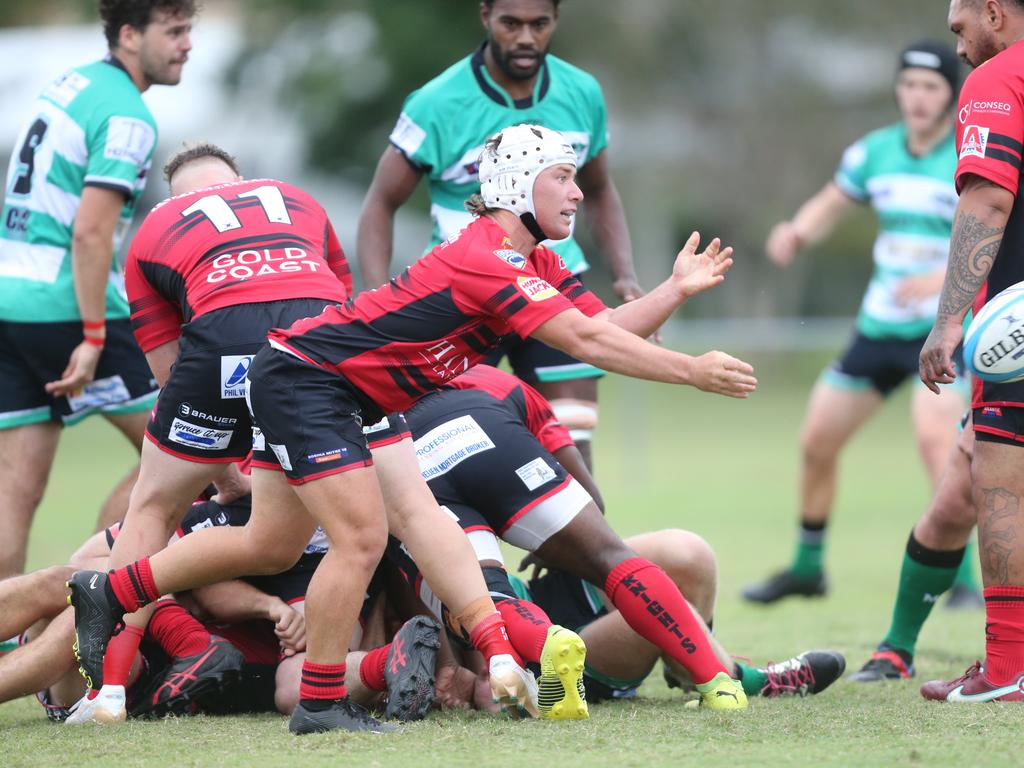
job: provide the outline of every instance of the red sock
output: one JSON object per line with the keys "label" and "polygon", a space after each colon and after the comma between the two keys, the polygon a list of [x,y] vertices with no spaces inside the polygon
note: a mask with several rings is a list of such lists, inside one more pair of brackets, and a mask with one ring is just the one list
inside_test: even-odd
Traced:
{"label": "red sock", "polygon": [[302,668],[300,687],[300,700],[338,700],[346,697],[345,677],[346,667],[345,663],[337,664],[316,664],[305,659]]}
{"label": "red sock", "polygon": [[177,658],[195,655],[203,652],[211,643],[211,634],[199,621],[192,616],[179,604],[171,600],[162,600],[159,604],[149,622],[146,633],[172,658]]}
{"label": "red sock", "polygon": [[523,662],[521,658],[511,644],[505,624],[500,613],[495,612],[478,623],[470,632],[470,640],[473,646],[483,654],[485,661],[488,665],[492,656],[504,654],[510,655],[521,667]]}
{"label": "red sock", "polygon": [[1024,672],[1024,586],[1016,585],[986,587],[983,592],[986,604],[986,646],[985,677],[995,685],[1004,685],[1016,681]]}
{"label": "red sock", "polygon": [[104,685],[113,685],[126,686],[130,670],[144,633],[144,629],[128,625],[110,640],[104,657],[103,674]]}
{"label": "red sock", "polygon": [[539,663],[541,653],[547,637],[547,632],[552,623],[549,617],[539,606],[521,599],[507,599],[496,602],[496,607],[505,623],[511,644],[525,661]]}
{"label": "red sock", "polygon": [[605,591],[630,626],[639,634],[687,669],[696,684],[706,683],[721,672],[732,675],[723,665],[706,639],[699,619],[695,616],[678,588],[661,568],[645,558],[635,557],[622,562],[611,571],[605,583]]}
{"label": "red sock", "polygon": [[385,664],[391,647],[390,643],[384,646],[369,651],[360,662],[359,669],[360,679],[364,686],[370,690],[381,692],[385,690],[387,686],[385,678]]}
{"label": "red sock", "polygon": [[161,596],[155,585],[148,556],[124,567],[109,572],[109,583],[115,597],[124,609],[124,613],[131,613],[143,606],[156,600]]}

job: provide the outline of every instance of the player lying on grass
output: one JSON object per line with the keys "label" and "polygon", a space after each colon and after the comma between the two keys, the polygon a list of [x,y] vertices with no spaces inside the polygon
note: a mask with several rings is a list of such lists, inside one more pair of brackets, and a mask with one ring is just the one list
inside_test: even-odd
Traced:
{"label": "player lying on grass", "polygon": [[[302,603],[310,577],[323,554],[324,540],[321,532],[292,570],[274,576],[212,585],[185,596],[184,604],[204,618],[203,624],[172,599],[159,600],[145,638],[126,678],[125,701],[114,717],[204,712],[218,714],[279,709],[289,714],[298,694],[298,678],[287,670],[288,663],[298,659],[305,646]],[[77,567],[105,567],[120,525],[89,537],[66,566],[56,566],[0,582],[0,628],[23,636],[21,647],[0,660],[0,703],[36,692],[52,720],[62,720],[71,714],[70,723],[91,722],[97,714],[86,698],[80,701],[85,681],[75,672],[70,643],[73,636],[73,610],[67,607],[64,582]],[[396,643],[407,649],[403,659],[416,665],[391,663],[392,671],[364,696],[365,703],[376,703],[386,692],[389,717],[405,720],[422,716],[434,696],[423,698],[424,682],[413,674],[429,664],[432,683],[434,652],[422,646],[430,637],[430,619],[400,630]],[[179,534],[214,525],[243,525],[250,511],[247,497],[227,506],[209,502],[191,506]],[[355,674],[373,682],[377,677],[366,671],[390,660],[390,645],[352,655]]]}
{"label": "player lying on grass", "polygon": [[[590,363],[631,376],[693,386],[742,399],[757,387],[749,365],[717,351],[694,358],[644,342],[687,298],[722,281],[733,260],[716,239],[699,255],[696,232],[678,256],[671,276],[648,295],[611,311],[587,290],[540,241],[567,236],[582,194],[575,182],[576,154],[561,135],[536,126],[514,126],[489,139],[482,158],[482,198],[475,201],[478,218],[455,240],[442,244],[389,284],[270,335],[271,346],[259,351],[248,371],[247,397],[259,435],[254,448],[254,510],[246,529],[219,528],[201,531],[181,544],[106,575],[82,572],[72,580],[79,648],[86,673],[96,678],[105,648],[120,618],[157,599],[162,592],[181,590],[243,574],[278,572],[295,560],[317,522],[341,548],[332,546],[313,579],[307,604],[308,658],[302,700],[291,719],[292,732],[363,728],[374,724],[346,699],[344,659],[361,596],[383,552],[389,527],[406,545],[438,589],[457,597],[446,600],[456,621],[487,658],[496,697],[516,706],[527,693],[528,675],[520,667],[476,564],[472,574],[462,572],[468,541],[437,546],[437,537],[455,525],[439,511],[419,472],[411,441],[402,439],[371,456],[360,426],[400,410],[483,359],[506,335],[535,336]],[[688,668],[700,685],[728,673],[697,633],[698,621],[681,597],[660,605],[664,622],[650,628],[660,647]],[[665,580],[650,563],[629,559],[615,564],[615,605],[629,613],[647,610],[646,593],[618,586]],[[424,538],[405,536],[411,528],[421,530],[427,517],[439,520]],[[99,589],[84,589],[96,574]]]}
{"label": "player lying on grass", "polygon": [[[707,544],[693,533],[669,532],[655,559],[624,542],[608,525],[599,506],[600,495],[567,430],[558,423],[548,403],[535,389],[507,373],[481,364],[452,380],[445,389],[425,396],[405,413],[424,478],[441,507],[456,517],[475,547],[490,590],[508,628],[511,641],[525,661],[540,664],[539,699],[541,715],[567,719],[587,716],[586,701],[576,695],[584,675],[584,644],[572,629],[585,623],[571,614],[552,621],[541,608],[515,596],[506,574],[496,537],[533,553],[563,575],[545,583],[549,604],[572,604],[583,583],[602,585],[604,592],[589,586],[596,603],[592,619],[607,612],[605,602],[614,607],[617,624],[641,649],[635,659],[653,660],[663,654],[678,676],[692,677],[693,663],[682,665],[677,656],[659,647],[653,625],[670,628],[684,650],[703,644],[713,649],[715,666],[728,670],[697,686],[704,707],[735,708],[747,705],[743,688],[773,696],[787,688],[814,693],[829,685],[843,671],[843,657],[827,651],[804,655],[762,674],[734,664],[700,622],[697,637],[680,629],[666,606],[688,600],[702,619],[711,621],[716,583],[714,556]],[[441,617],[441,603],[430,593],[429,580],[421,580],[412,560],[396,546],[389,546],[389,555],[401,566],[411,584],[420,584],[420,598]],[[619,589],[640,595],[642,605],[617,599]],[[617,571],[628,571],[632,576],[624,582]],[[747,684],[740,686],[730,679],[730,673]],[[653,542],[648,538],[641,542],[651,551]]]}
{"label": "player lying on grass", "polygon": [[974,445],[974,433],[969,413],[958,443],[951,452],[935,493],[926,511],[913,528],[907,543],[900,574],[897,594],[889,630],[869,660],[848,679],[859,682],[872,682],[889,679],[908,679],[914,676],[914,654],[920,631],[940,596],[952,587],[964,556],[966,547],[978,519],[971,498],[971,462]]}

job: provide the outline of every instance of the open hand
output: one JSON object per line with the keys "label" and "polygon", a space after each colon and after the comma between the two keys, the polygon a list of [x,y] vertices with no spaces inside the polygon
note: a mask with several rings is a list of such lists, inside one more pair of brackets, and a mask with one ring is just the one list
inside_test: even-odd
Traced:
{"label": "open hand", "polygon": [[701,253],[696,252],[700,242],[700,235],[696,231],[691,234],[683,248],[678,254],[673,269],[673,279],[686,298],[691,297],[715,286],[722,282],[726,273],[733,266],[732,254],[734,250],[730,247],[722,248],[720,239],[715,237]]}
{"label": "open hand", "polygon": [[711,351],[696,358],[697,368],[692,384],[701,390],[731,397],[745,399],[756,389],[757,381],[753,375],[753,367],[749,364],[720,351]]}

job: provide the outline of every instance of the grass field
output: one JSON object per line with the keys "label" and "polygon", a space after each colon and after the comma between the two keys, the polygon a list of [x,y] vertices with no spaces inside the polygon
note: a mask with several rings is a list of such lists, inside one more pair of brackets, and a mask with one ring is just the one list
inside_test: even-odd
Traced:
{"label": "grass field", "polygon": [[[835,648],[847,655],[849,667],[859,666],[886,629],[906,533],[927,502],[928,490],[909,433],[905,390],[855,441],[844,459],[842,484],[827,544],[832,591],[827,600],[785,603],[773,609],[752,608],[737,600],[739,587],[787,561],[794,539],[796,437],[807,392],[826,354],[755,359],[762,390],[747,403],[613,377],[602,385],[602,421],[597,448],[597,472],[614,526],[624,534],[674,525],[703,533],[718,552],[721,588],[715,628],[728,649],[759,661],[785,658],[808,648]],[[484,715],[435,715],[392,736],[328,735],[291,739],[281,717],[173,719],[133,724],[117,730],[71,730],[47,723],[34,701],[24,700],[0,706],[4,765],[272,765],[447,766],[495,764],[530,766],[791,765],[841,766],[1022,765],[1022,710],[1013,706],[947,706],[923,702],[915,684],[860,688],[842,681],[815,700],[756,701],[748,712],[729,715],[685,711],[656,674],[644,686],[639,700],[592,707],[592,719],[583,723],[509,723]],[[30,567],[61,561],[88,532],[102,496],[132,456],[111,431],[94,420],[66,433],[54,478],[33,532]],[[959,674],[983,652],[982,613],[952,614],[937,609],[918,646],[918,681]]]}

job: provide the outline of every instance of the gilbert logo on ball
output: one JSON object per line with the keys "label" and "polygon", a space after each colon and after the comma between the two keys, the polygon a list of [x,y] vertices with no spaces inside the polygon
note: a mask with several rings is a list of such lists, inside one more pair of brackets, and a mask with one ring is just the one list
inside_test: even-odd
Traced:
{"label": "gilbert logo on ball", "polygon": [[999,383],[1008,383],[1024,379],[1024,282],[1020,282],[1002,291],[985,304],[974,318],[967,330],[964,342],[964,359],[970,371],[983,380]]}

